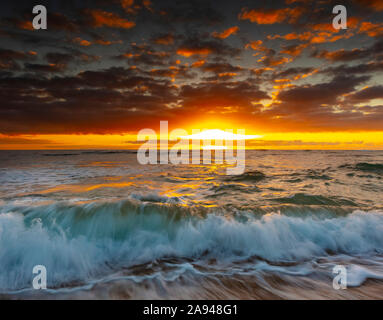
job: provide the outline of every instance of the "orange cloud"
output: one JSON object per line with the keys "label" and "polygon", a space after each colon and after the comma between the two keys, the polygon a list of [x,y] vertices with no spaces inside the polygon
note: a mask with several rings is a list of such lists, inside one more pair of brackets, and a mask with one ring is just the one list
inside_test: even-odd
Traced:
{"label": "orange cloud", "polygon": [[31,21],[22,21],[18,22],[17,26],[21,29],[26,30],[34,30],[33,26]]}
{"label": "orange cloud", "polygon": [[313,34],[310,32],[305,32],[301,34],[298,34],[294,32],[284,35],[277,35],[271,36],[270,34],[267,38],[270,40],[278,39],[293,40],[307,41],[313,37]]}
{"label": "orange cloud", "polygon": [[135,5],[134,2],[134,0],[121,0],[121,5],[125,11],[131,14],[136,14],[137,12],[141,7],[139,5]]}
{"label": "orange cloud", "polygon": [[197,68],[202,66],[207,62],[204,60],[200,60],[195,62],[191,65],[193,68]]}
{"label": "orange cloud", "polygon": [[347,39],[355,35],[351,32],[345,32],[347,33],[337,35],[332,32],[312,32],[308,31],[301,34],[294,33],[290,33],[285,35],[278,35],[268,36],[268,39],[271,40],[277,39],[292,40],[307,41],[311,43],[316,43],[316,44],[329,42],[333,42],[337,41],[341,39]]}
{"label": "orange cloud", "polygon": [[121,4],[124,9],[128,9],[132,7],[134,3],[134,0],[121,0]]}
{"label": "orange cloud", "polygon": [[295,32],[284,35],[269,35],[267,38],[270,40],[278,39],[306,41],[312,43],[320,43],[333,42],[337,41],[341,39],[347,39],[353,36],[352,30],[357,29],[360,19],[355,17],[350,17],[347,22],[348,30],[344,33],[339,33],[338,29],[333,28],[332,23],[321,23],[309,25],[310,31],[306,31],[300,34],[295,33]]}
{"label": "orange cloud", "polygon": [[118,15],[114,13],[104,11],[100,10],[92,10],[91,9],[90,14],[93,20],[93,25],[96,27],[103,27],[122,28],[127,29],[131,28],[135,26],[135,23],[126,19],[122,18]]}
{"label": "orange cloud", "polygon": [[[333,23],[317,23],[319,24],[314,24],[310,26],[311,29],[315,31],[319,31],[330,32],[338,33],[340,31],[339,30],[334,28],[332,24]],[[347,20],[347,28],[350,29],[355,29],[357,26],[360,20],[359,18],[353,17],[349,17]]]}
{"label": "orange cloud", "polygon": [[97,39],[99,40],[97,40],[94,42],[100,45],[108,46],[112,44],[112,42],[107,40]]}
{"label": "orange cloud", "polygon": [[309,44],[306,43],[306,44],[295,45],[289,46],[282,50],[281,53],[287,54],[295,57],[300,56],[302,52]]}
{"label": "orange cloud", "polygon": [[153,11],[152,7],[151,9],[152,2],[149,0],[143,0],[142,2],[144,7],[148,10],[151,11]]}
{"label": "orange cloud", "polygon": [[153,11],[151,7],[152,4],[150,0],[142,0],[140,4],[135,3],[135,0],[121,0],[121,5],[125,11],[131,14],[137,14],[140,9],[145,8],[150,11]]}
{"label": "orange cloud", "polygon": [[265,9],[253,10],[248,11],[245,7],[239,15],[239,20],[249,20],[258,24],[269,24],[282,23],[286,21],[290,23],[294,23],[298,20],[305,10],[299,7],[294,8],[274,9]]}
{"label": "orange cloud", "polygon": [[212,53],[212,50],[208,48],[181,48],[177,50],[177,54],[188,58],[194,55],[208,55]]}
{"label": "orange cloud", "polygon": [[364,33],[371,37],[375,37],[383,35],[383,23],[379,23],[375,24],[370,22],[362,22],[359,30],[358,33]]}
{"label": "orange cloud", "polygon": [[78,38],[73,39],[73,42],[78,44],[82,46],[90,46],[92,43],[90,41],[83,39],[79,38],[81,37],[76,37]]}
{"label": "orange cloud", "polygon": [[245,45],[245,47],[246,49],[251,48],[254,50],[263,50],[264,47],[262,47],[263,41],[261,40],[257,40],[253,41]]}
{"label": "orange cloud", "polygon": [[286,57],[278,57],[280,58],[270,59],[269,65],[271,66],[275,66],[285,64],[291,62],[292,60]]}
{"label": "orange cloud", "polygon": [[221,77],[233,77],[237,76],[237,73],[231,72],[222,72],[224,73],[219,73],[218,76]]}
{"label": "orange cloud", "polygon": [[317,69],[315,69],[310,72],[303,74],[299,74],[295,76],[293,80],[298,80],[306,78],[317,73],[318,71],[319,73],[319,69],[315,68]]}
{"label": "orange cloud", "polygon": [[230,35],[235,34],[239,31],[239,27],[238,26],[234,26],[234,27],[229,28],[220,33],[216,32],[213,32],[213,37],[221,39],[225,39],[229,37]]}
{"label": "orange cloud", "polygon": [[154,38],[154,42],[157,44],[166,45],[172,44],[174,42],[174,38],[173,35],[169,34],[167,35],[161,36],[155,39]]}
{"label": "orange cloud", "polygon": [[78,37],[73,39],[73,42],[86,47],[96,44],[106,46],[112,45],[114,43],[122,43],[122,41],[112,41],[100,39],[98,39],[93,42]]}

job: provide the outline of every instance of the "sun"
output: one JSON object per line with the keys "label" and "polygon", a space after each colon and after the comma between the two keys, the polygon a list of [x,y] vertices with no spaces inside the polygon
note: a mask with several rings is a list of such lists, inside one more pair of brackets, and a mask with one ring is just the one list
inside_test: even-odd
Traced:
{"label": "sun", "polygon": [[202,150],[227,150],[228,148],[227,146],[213,145],[208,145],[206,146],[202,146]]}
{"label": "sun", "polygon": [[182,139],[205,140],[248,140],[260,138],[263,136],[259,135],[253,135],[239,134],[235,134],[231,132],[225,131],[218,129],[212,129],[208,130],[205,130],[199,133],[179,137]]}

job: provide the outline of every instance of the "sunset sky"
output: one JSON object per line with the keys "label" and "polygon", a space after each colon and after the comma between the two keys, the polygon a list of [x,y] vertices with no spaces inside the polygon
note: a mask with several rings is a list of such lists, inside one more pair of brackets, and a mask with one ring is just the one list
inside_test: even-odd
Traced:
{"label": "sunset sky", "polygon": [[[219,1],[197,0],[180,1],[154,0],[57,0],[33,2],[19,0],[0,4],[0,149],[137,148],[136,135],[139,130],[150,127],[158,132],[161,119],[169,122],[169,129],[182,128],[186,130],[201,129],[246,129],[246,134],[262,136],[246,143],[250,148],[297,149],[383,149],[383,0],[318,0],[251,0]],[[339,3],[347,7],[348,13],[348,29],[337,31],[332,26],[332,8]],[[33,30],[32,24],[34,4],[46,5],[48,12],[48,30]]]}

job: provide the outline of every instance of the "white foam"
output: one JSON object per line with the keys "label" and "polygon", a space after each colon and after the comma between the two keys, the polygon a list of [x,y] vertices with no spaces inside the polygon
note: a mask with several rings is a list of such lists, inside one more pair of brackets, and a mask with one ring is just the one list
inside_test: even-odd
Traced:
{"label": "white foam", "polygon": [[376,279],[383,280],[383,272],[373,271],[365,267],[364,267],[357,265],[352,265],[347,268],[348,273],[347,274],[347,286],[350,287],[357,287],[361,285],[368,279]]}

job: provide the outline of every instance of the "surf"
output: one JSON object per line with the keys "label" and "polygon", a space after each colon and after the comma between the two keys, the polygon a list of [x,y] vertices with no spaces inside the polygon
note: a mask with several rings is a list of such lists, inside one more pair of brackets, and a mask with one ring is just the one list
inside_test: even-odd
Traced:
{"label": "surf", "polygon": [[3,271],[0,275],[0,291],[15,290],[27,287],[30,282],[33,265],[45,265],[50,274],[48,283],[52,288],[78,283],[85,283],[133,266],[171,259],[183,261],[208,261],[212,259],[224,264],[253,259],[273,264],[294,263],[303,264],[307,261],[320,257],[330,257],[334,255],[345,255],[356,256],[361,255],[374,256],[383,254],[383,212],[356,210],[345,216],[321,217],[310,214],[295,216],[282,215],[279,211],[259,216],[249,211],[229,213],[222,208],[209,209],[198,206],[187,206],[177,203],[152,203],[132,198],[121,201],[111,202],[96,202],[84,204],[73,204],[62,202],[44,206],[4,206],[0,208],[0,267]]}

